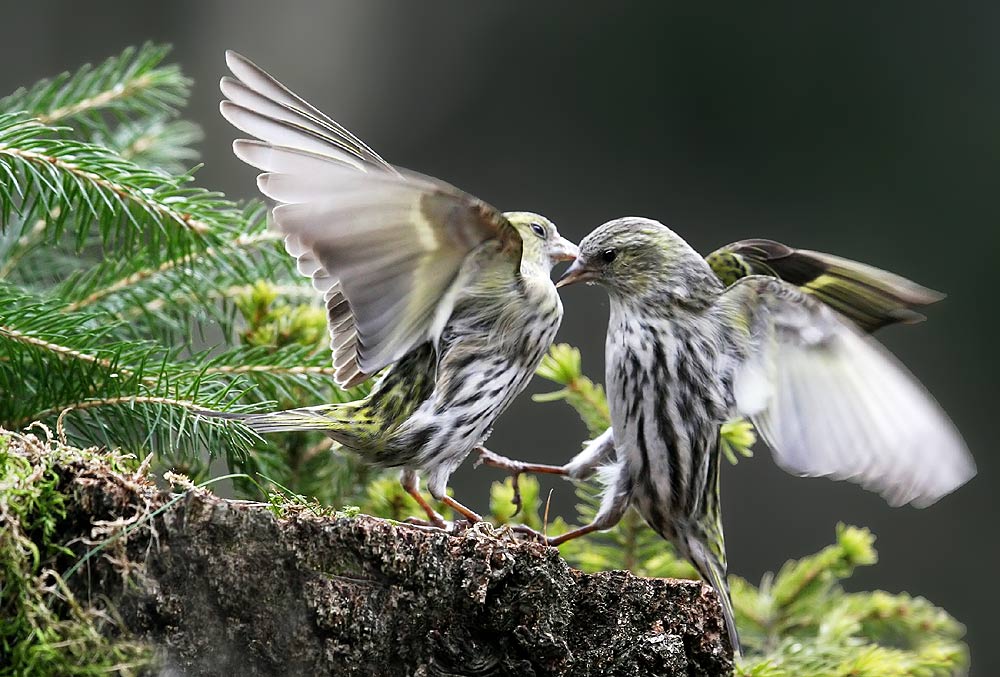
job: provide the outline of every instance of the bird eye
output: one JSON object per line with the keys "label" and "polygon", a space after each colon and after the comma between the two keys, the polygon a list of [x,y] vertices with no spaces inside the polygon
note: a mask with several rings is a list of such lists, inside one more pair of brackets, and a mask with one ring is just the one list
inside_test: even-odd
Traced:
{"label": "bird eye", "polygon": [[530,226],[533,232],[539,237],[544,239],[546,234],[544,228],[541,224],[537,223],[531,223]]}
{"label": "bird eye", "polygon": [[616,258],[617,254],[616,249],[610,248],[601,252],[601,260],[605,263],[610,263]]}

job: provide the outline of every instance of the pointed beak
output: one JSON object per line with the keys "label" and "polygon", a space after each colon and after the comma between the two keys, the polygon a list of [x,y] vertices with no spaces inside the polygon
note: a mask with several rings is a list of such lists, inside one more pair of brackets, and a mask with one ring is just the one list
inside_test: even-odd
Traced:
{"label": "pointed beak", "polygon": [[575,259],[579,253],[578,247],[570,241],[560,237],[555,243],[551,251],[550,258],[554,261],[570,261]]}
{"label": "pointed beak", "polygon": [[559,279],[556,284],[556,288],[560,288],[572,284],[589,280],[594,279],[595,275],[578,257]]}

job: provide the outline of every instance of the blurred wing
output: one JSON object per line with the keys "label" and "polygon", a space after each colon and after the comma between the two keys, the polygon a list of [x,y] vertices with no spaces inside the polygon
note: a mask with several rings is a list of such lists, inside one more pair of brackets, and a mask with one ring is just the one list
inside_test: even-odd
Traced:
{"label": "blurred wing", "polygon": [[226,99],[255,115],[242,117],[240,121],[253,129],[246,129],[232,121],[234,125],[260,139],[278,145],[285,145],[305,150],[312,148],[325,155],[341,158],[345,163],[367,165],[392,173],[395,169],[355,135],[304,100],[244,56],[232,51],[226,51],[227,66],[236,78],[224,77],[219,84]]}
{"label": "blurred wing", "polygon": [[727,286],[748,275],[764,275],[780,278],[811,294],[850,319],[868,333],[894,323],[915,323],[926,318],[914,309],[942,300],[943,295],[898,275],[858,262],[819,252],[792,248],[772,240],[752,239],[730,244],[710,254],[707,259],[717,275]]}
{"label": "blurred wing", "polygon": [[354,315],[337,279],[330,275],[316,257],[312,250],[297,237],[288,234],[285,239],[285,250],[297,260],[297,268],[304,276],[312,278],[313,286],[322,293],[327,311],[328,329],[335,370],[334,380],[343,388],[351,388],[367,380],[369,375],[361,371],[356,360],[357,332]]}
{"label": "blurred wing", "polygon": [[272,210],[275,226],[286,235],[286,248],[297,260],[299,271],[313,280],[314,287],[325,295],[337,383],[349,387],[397,360],[417,344],[436,336],[454,301],[451,291],[468,254],[488,240],[499,239],[502,251],[517,263],[520,258],[520,237],[506,219],[494,208],[440,181],[394,169],[357,138],[241,56],[229,52],[226,61],[239,80],[224,78],[220,87],[229,99],[220,104],[224,118],[260,141],[236,140],[233,149],[239,158],[264,172],[257,178],[260,191],[280,204]]}
{"label": "blurred wing", "polygon": [[727,290],[723,302],[728,305],[738,326],[747,327],[744,359],[736,371],[733,387],[738,411],[751,419],[772,450],[779,465],[793,474],[849,479],[883,495],[892,506],[911,503],[919,507],[929,505],[968,481],[975,473],[975,465],[961,435],[931,396],[901,364],[875,341],[858,333],[829,309],[792,286],[770,278],[749,277]]}

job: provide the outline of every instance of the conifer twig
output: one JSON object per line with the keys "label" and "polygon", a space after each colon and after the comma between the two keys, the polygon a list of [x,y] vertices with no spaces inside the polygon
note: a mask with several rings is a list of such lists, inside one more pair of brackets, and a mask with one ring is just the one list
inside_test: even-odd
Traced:
{"label": "conifer twig", "polygon": [[120,54],[109,58],[96,67],[85,65],[73,73],[64,73],[53,78],[43,80],[29,88],[22,88],[0,100],[0,112],[25,112],[48,126],[69,123],[82,126],[87,133],[103,126],[98,114],[112,110],[120,115],[137,115],[172,114],[186,100],[190,87],[190,82],[175,65],[161,66],[162,62],[171,49],[167,46],[148,43],[139,48],[127,48]]}
{"label": "conifer twig", "polygon": [[[210,259],[218,253],[218,248],[208,247],[201,251],[162,261],[159,265],[140,269],[114,281],[107,285],[93,292],[84,298],[69,304],[64,309],[68,312],[77,311],[121,290],[142,282],[154,276],[203,259]],[[275,240],[275,236],[267,231],[250,235],[240,235],[228,244],[229,248],[248,248],[261,243]]]}
{"label": "conifer twig", "polygon": [[[79,360],[97,365],[110,370],[116,368],[112,361],[69,347],[26,334],[11,327],[0,325],[0,335],[6,336],[12,340],[28,345],[34,346],[61,356]],[[127,369],[119,369],[120,373],[132,375]]]}
{"label": "conifer twig", "polygon": [[123,200],[131,202],[146,210],[153,212],[198,234],[203,234],[211,230],[211,226],[187,213],[178,211],[167,205],[150,199],[148,195],[137,191],[132,187],[98,174],[53,153],[47,154],[0,143],[0,157],[4,155],[22,160],[26,163],[42,168],[51,168],[64,171],[75,181],[92,184],[96,188],[111,192]]}

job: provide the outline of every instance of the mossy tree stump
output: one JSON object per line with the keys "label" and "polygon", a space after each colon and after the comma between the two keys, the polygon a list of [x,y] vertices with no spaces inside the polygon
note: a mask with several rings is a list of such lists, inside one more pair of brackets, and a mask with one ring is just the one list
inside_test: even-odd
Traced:
{"label": "mossy tree stump", "polygon": [[71,463],[60,470],[72,499],[66,527],[86,537],[95,523],[126,519],[135,527],[91,559],[69,581],[81,600],[106,596],[131,633],[160,647],[170,674],[223,675],[727,675],[733,666],[723,635],[717,600],[709,587],[694,581],[638,578],[624,571],[587,575],[571,568],[554,549],[516,540],[508,531],[481,525],[454,536],[364,516],[317,516],[307,509],[288,509],[279,517],[262,504],[225,500],[195,488],[152,519],[143,519],[172,499],[143,478],[113,473],[93,463]]}

